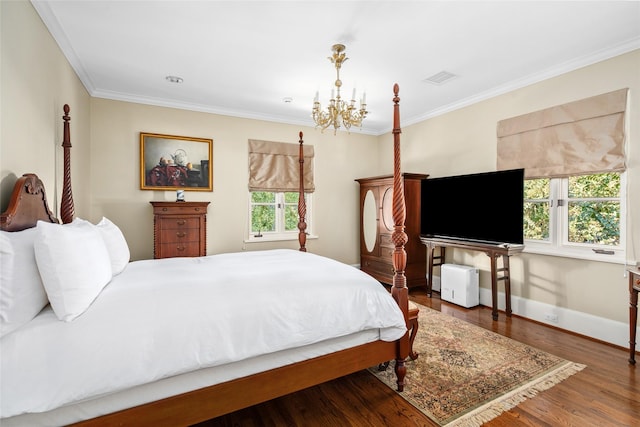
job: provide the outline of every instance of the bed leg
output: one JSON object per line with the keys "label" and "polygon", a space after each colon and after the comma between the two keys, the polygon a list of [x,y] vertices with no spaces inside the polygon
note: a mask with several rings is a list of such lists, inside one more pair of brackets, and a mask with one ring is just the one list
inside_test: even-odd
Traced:
{"label": "bed leg", "polygon": [[404,380],[406,373],[405,359],[396,359],[395,367],[395,371],[397,379],[397,390],[398,392],[402,392],[404,388]]}

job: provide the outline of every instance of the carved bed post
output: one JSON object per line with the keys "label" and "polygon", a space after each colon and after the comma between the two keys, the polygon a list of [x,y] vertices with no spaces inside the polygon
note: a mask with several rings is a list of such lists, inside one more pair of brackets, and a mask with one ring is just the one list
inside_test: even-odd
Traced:
{"label": "carved bed post", "polygon": [[299,250],[306,253],[306,229],[307,225],[305,220],[306,218],[306,203],[304,195],[304,160],[303,137],[303,132],[299,131],[299,162],[300,166],[299,185],[299,194],[298,209],[299,223],[298,221],[299,234],[298,238],[300,247]]}
{"label": "carved bed post", "polygon": [[[408,238],[405,232],[405,222],[406,216],[404,190],[401,172],[400,140],[399,101],[399,87],[397,82],[394,86],[394,123],[393,127],[394,147],[393,197],[393,207],[394,231],[391,236],[395,246],[393,254],[393,266],[394,270],[392,294],[406,317],[404,322],[408,322],[408,289],[406,282],[405,270],[407,258],[405,247]],[[409,344],[408,333],[403,338],[399,340],[395,368],[397,379],[398,391],[403,391],[406,368],[404,362],[409,353]]]}
{"label": "carved bed post", "polygon": [[63,108],[65,115],[62,117],[64,121],[64,130],[62,146],[64,150],[64,175],[62,197],[60,211],[61,219],[63,224],[69,223],[73,221],[74,213],[74,206],[71,183],[70,156],[71,143],[70,142],[70,129],[69,124],[70,118],[69,114],[70,108],[68,104],[65,104]]}

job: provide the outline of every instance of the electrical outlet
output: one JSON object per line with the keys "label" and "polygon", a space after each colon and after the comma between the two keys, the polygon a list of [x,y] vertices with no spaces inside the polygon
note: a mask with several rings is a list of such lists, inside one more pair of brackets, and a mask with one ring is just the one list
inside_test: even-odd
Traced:
{"label": "electrical outlet", "polygon": [[555,323],[558,323],[558,315],[549,313],[547,313],[546,315],[545,313],[544,319],[547,321]]}

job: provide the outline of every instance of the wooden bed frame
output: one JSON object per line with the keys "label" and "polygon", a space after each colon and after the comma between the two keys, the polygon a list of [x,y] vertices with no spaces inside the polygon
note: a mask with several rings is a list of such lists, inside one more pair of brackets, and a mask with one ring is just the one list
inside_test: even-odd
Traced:
{"label": "wooden bed frame", "polygon": [[[78,426],[120,426],[124,425],[147,426],[168,425],[177,426],[194,424],[297,391],[395,359],[398,390],[403,391],[406,368],[404,362],[410,351],[408,332],[403,338],[394,342],[377,341],[219,384],[170,397],[74,424]],[[408,290],[404,273],[407,257],[404,247],[407,241],[404,225],[406,216],[403,186],[400,167],[399,86],[394,84],[394,107],[394,169],[393,206],[394,230],[392,237],[395,247],[393,254],[394,276],[391,292],[408,321]],[[17,231],[35,226],[38,220],[59,223],[48,207],[44,186],[36,174],[24,174],[16,183],[8,208],[0,217],[0,230]],[[61,218],[63,223],[69,223],[74,219],[70,172],[69,105],[64,105],[64,176]],[[306,207],[304,202],[302,177],[304,165],[302,132],[299,133],[300,160],[299,234],[300,250],[305,252],[306,232]]]}

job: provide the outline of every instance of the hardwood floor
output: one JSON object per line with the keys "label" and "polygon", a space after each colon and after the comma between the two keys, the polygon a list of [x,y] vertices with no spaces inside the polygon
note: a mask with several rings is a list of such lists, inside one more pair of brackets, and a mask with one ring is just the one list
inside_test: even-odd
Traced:
{"label": "hardwood floor", "polygon": [[[497,322],[492,321],[490,307],[467,309],[441,301],[436,293],[430,299],[422,289],[411,289],[410,296],[414,301],[572,361],[588,365],[585,369],[550,389],[508,411],[485,425],[498,427],[539,426],[575,426],[579,427],[598,426],[640,426],[640,384],[638,380],[640,365],[628,365],[628,350],[598,342],[518,317],[507,318],[502,312]],[[202,423],[198,427],[239,426],[324,426],[438,426],[371,375],[363,371],[345,377]]]}

